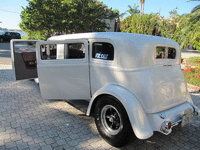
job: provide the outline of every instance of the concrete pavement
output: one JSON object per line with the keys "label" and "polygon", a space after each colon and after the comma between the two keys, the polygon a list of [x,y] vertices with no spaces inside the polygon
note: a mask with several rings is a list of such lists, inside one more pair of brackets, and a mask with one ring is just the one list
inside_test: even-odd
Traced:
{"label": "concrete pavement", "polygon": [[191,57],[200,57],[200,53],[196,52],[198,51],[192,50],[182,50],[181,53],[181,58],[185,59],[186,60],[187,60]]}

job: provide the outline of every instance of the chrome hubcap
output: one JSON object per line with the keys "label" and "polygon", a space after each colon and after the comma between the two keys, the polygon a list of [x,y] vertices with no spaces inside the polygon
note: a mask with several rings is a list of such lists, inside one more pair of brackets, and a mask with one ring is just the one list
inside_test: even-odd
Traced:
{"label": "chrome hubcap", "polygon": [[107,105],[103,107],[101,113],[101,120],[102,124],[105,129],[109,134],[114,135],[118,134],[122,129],[123,125],[122,124],[121,116],[115,107],[111,105]]}

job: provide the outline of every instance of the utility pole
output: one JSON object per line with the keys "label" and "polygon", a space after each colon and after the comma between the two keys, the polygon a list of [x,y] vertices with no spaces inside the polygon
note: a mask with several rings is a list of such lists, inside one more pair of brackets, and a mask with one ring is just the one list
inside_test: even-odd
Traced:
{"label": "utility pole", "polygon": [[159,15],[160,17],[160,13],[161,9],[159,7]]}

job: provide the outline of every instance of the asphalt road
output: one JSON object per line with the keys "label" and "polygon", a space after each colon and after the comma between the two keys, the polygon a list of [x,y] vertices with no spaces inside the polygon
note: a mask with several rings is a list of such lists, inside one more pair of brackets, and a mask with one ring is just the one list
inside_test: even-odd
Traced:
{"label": "asphalt road", "polygon": [[12,63],[11,58],[10,43],[8,42],[2,42],[4,43],[0,43],[0,64],[11,64]]}

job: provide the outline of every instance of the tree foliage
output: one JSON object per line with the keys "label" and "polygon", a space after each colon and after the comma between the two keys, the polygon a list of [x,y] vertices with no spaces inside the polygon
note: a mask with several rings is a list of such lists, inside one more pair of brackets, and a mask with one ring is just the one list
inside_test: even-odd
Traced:
{"label": "tree foliage", "polygon": [[171,18],[172,17],[177,17],[178,13],[177,12],[178,7],[177,7],[173,10],[172,9],[169,13]]}
{"label": "tree foliage", "polygon": [[170,18],[165,18],[153,13],[149,14],[145,14],[141,16],[139,14],[135,13],[136,14],[130,14],[132,15],[127,17],[120,23],[121,31],[124,32],[135,33],[151,35],[155,35],[164,37],[169,38],[174,40],[180,44],[181,48],[186,48],[190,46],[191,45],[198,50],[200,50],[200,10],[196,10],[192,13],[183,16],[179,16],[177,12],[177,8],[171,11],[170,12]]}
{"label": "tree foliage", "polygon": [[198,10],[193,13],[191,13],[180,18],[179,24],[177,29],[174,35],[174,37],[173,39],[179,43],[182,48],[186,48],[192,44],[193,44],[193,47],[199,50],[200,50],[200,10]]}
{"label": "tree foliage", "polygon": [[157,19],[158,17],[157,15],[152,13],[148,15],[149,14],[145,14],[141,16],[139,15],[141,14],[137,13],[136,14],[126,17],[121,23],[121,31],[124,32],[134,33],[143,34],[153,35],[154,30],[154,26],[155,27],[157,23]]}
{"label": "tree foliage", "polygon": [[192,9],[191,13],[193,13],[198,10],[200,9],[200,5],[198,5]]}
{"label": "tree foliage", "polygon": [[92,32],[104,31],[110,27],[103,20],[113,18],[118,15],[117,11],[113,11],[104,4],[102,2],[90,0],[26,0],[29,2],[27,7],[22,9],[21,16],[22,21],[20,24],[20,28],[27,32],[29,36],[33,38],[39,34],[43,35],[42,40],[46,36],[50,36],[53,32],[66,33]]}
{"label": "tree foliage", "polygon": [[140,6],[136,6],[136,5],[135,3],[133,7],[132,8],[129,4],[128,7],[129,8],[125,13],[129,12],[127,13],[130,13],[132,15],[139,13],[140,13],[140,10],[137,8]]}

